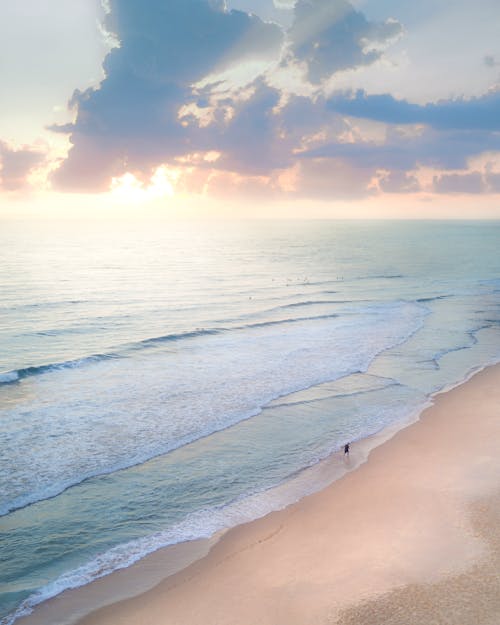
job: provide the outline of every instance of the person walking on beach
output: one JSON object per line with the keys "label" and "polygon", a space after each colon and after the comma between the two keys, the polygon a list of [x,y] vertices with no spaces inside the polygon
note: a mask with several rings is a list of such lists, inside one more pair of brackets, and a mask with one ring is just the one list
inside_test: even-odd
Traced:
{"label": "person walking on beach", "polygon": [[344,456],[349,456],[350,447],[350,443],[346,443],[344,446]]}

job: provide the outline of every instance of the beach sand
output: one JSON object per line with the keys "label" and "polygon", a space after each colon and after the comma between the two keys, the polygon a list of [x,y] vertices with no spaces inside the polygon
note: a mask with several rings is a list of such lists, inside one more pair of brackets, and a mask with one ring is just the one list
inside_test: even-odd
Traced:
{"label": "beach sand", "polygon": [[[464,384],[436,397],[433,406],[424,411],[419,421],[402,430],[370,453],[369,460],[325,489],[285,509],[228,531],[205,556],[143,594],[99,609],[78,622],[82,625],[347,625],[499,625],[500,619],[500,365],[481,371]],[[358,451],[354,443],[348,463],[355,464]]]}

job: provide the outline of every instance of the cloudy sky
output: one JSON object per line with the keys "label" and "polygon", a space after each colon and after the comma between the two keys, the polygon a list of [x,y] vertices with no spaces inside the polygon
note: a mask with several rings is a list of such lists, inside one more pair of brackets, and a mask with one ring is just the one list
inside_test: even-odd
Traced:
{"label": "cloudy sky", "polygon": [[0,4],[0,208],[5,215],[31,209],[43,214],[54,209],[93,211],[150,206],[173,215],[187,213],[282,216],[317,216],[500,217],[500,3],[496,0],[420,0],[416,2],[393,0],[192,0],[22,0]]}

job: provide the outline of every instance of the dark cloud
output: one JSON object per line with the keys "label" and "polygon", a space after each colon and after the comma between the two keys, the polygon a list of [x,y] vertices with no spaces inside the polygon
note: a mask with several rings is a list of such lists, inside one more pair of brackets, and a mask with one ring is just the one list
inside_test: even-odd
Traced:
{"label": "dark cloud", "polygon": [[257,16],[238,11],[225,11],[204,0],[149,0],[145,4],[134,0],[110,0],[110,12],[106,20],[106,26],[120,42],[120,48],[113,50],[107,58],[104,65],[107,74],[126,72],[153,82],[182,84],[187,86],[215,69],[221,70],[236,62],[251,58],[269,58],[279,50],[282,40],[282,32],[277,26],[263,22]]}
{"label": "dark cloud", "polygon": [[362,167],[377,167],[383,169],[401,171],[411,170],[418,166],[424,166],[441,169],[462,169],[467,168],[467,162],[469,158],[487,151],[500,151],[500,135],[481,131],[456,131],[440,132],[429,129],[415,136],[408,136],[395,132],[389,131],[384,143],[367,142],[347,143],[331,143],[301,153],[301,158],[315,158],[319,157],[344,158],[357,163]]}
{"label": "dark cloud", "polygon": [[368,95],[363,89],[355,92],[338,93],[329,99],[328,106],[341,114],[393,124],[426,124],[438,129],[447,130],[454,129],[500,131],[500,91],[495,91],[476,98],[460,98],[421,105],[399,100],[388,94],[376,95]]}
{"label": "dark cloud", "polygon": [[414,150],[410,150],[403,145],[389,144],[380,144],[372,142],[343,143],[335,142],[301,153],[301,158],[341,158],[356,163],[361,167],[388,169],[410,169],[414,167],[416,162],[416,155]]}
{"label": "dark cloud", "polygon": [[218,130],[213,128],[207,129],[205,149],[214,148],[224,153],[217,166],[244,173],[255,174],[267,174],[274,169],[281,169],[291,166],[297,159],[297,152],[308,137],[319,133],[323,136],[338,134],[346,129],[346,125],[340,117],[325,107],[324,98],[312,99],[301,96],[290,96],[285,104],[280,104],[280,91],[259,79],[254,84],[255,92],[249,100],[235,105],[235,112],[230,124],[222,124]]}
{"label": "dark cloud", "polygon": [[266,85],[263,81],[258,80],[254,95],[235,109],[235,115],[230,123],[214,133],[212,129],[208,131],[210,138],[210,144],[223,153],[219,165],[227,169],[253,174],[266,174],[272,169],[278,167],[286,167],[289,163],[289,152],[284,145],[285,141],[280,138],[277,117],[273,110],[278,105],[280,98],[280,93],[275,89]]}
{"label": "dark cloud", "polygon": [[470,172],[472,173],[460,174],[445,174],[433,177],[433,188],[435,192],[440,193],[478,194],[486,191],[485,183],[482,174],[479,172]]}
{"label": "dark cloud", "polygon": [[290,26],[293,20],[293,6],[278,6],[271,0],[228,0],[227,5],[232,9],[236,9],[255,14],[265,21],[273,21],[283,26]]}
{"label": "dark cloud", "polygon": [[287,134],[293,136],[295,141],[294,147],[298,146],[305,135],[316,134],[320,132],[324,133],[327,138],[330,136],[338,136],[349,128],[341,116],[329,109],[325,105],[325,98],[321,96],[313,99],[303,96],[294,96],[289,97],[285,105],[280,112],[280,118],[283,128]]}
{"label": "dark cloud", "polygon": [[71,132],[72,147],[66,160],[54,176],[56,187],[74,190],[93,190],[106,188],[112,175],[118,175],[126,169],[143,171],[169,158],[186,153],[195,148],[191,130],[182,126],[178,118],[178,111],[182,105],[193,101],[192,84],[204,78],[208,73],[221,70],[246,59],[264,58],[278,54],[282,41],[282,31],[275,25],[264,23],[258,17],[238,11],[223,11],[204,0],[150,0],[146,3],[139,3],[135,0],[111,0],[105,27],[120,41],[120,46],[111,50],[104,62],[105,78],[98,87],[75,93],[70,104],[78,111],[75,123],[51,129],[62,132]]}
{"label": "dark cloud", "polygon": [[[378,164],[379,168],[397,172],[409,171],[421,166],[440,169],[468,169],[468,158],[489,151],[500,151],[500,92],[491,92],[479,98],[447,100],[425,105],[420,105],[396,99],[388,94],[369,96],[363,90],[352,93],[336,94],[327,101],[327,108],[340,114],[389,124],[386,139],[383,144],[364,142],[352,144],[328,144],[303,154],[304,157],[315,158],[319,156],[334,158],[342,157],[357,162],[360,166],[373,167]],[[447,188],[473,188],[477,181],[474,177],[470,179],[437,178],[436,189],[443,192]],[[422,126],[421,131],[401,132],[397,126]],[[382,190],[389,190],[395,178],[380,182]]]}
{"label": "dark cloud", "polygon": [[403,31],[401,26],[395,19],[384,22],[372,22],[345,0],[298,0],[295,9],[295,20],[288,33],[291,51],[296,59],[306,63],[309,81],[317,84],[337,71],[370,64],[379,59],[383,53],[372,44],[382,44],[398,36]]}
{"label": "dark cloud", "polygon": [[11,148],[4,142],[0,141],[0,184],[1,188],[7,191],[12,191],[21,189],[27,186],[27,177],[33,169],[45,162],[46,158],[45,152],[37,148],[25,147],[19,149]]}

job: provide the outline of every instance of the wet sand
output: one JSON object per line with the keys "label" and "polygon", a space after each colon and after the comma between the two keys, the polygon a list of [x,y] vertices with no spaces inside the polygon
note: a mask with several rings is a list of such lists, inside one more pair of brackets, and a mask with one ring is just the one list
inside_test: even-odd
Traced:
{"label": "wet sand", "polygon": [[[500,366],[496,365],[476,375],[466,383],[436,397],[434,405],[422,413],[420,420],[372,451],[367,462],[319,492],[283,510],[228,531],[206,556],[166,579],[147,592],[100,609],[78,621],[82,625],[311,625],[315,624],[362,625],[497,625],[500,621],[499,539],[500,522]],[[349,462],[355,464],[358,451],[354,444]]]}

